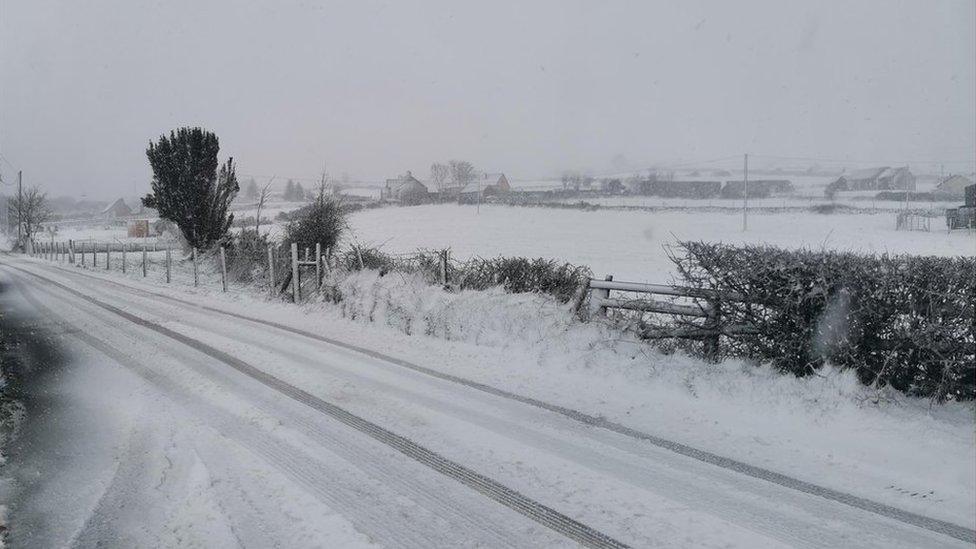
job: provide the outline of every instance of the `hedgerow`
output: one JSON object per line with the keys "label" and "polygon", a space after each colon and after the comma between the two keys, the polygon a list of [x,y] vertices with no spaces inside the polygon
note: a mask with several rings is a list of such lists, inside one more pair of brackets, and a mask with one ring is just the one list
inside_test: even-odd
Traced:
{"label": "hedgerow", "polygon": [[[564,303],[576,298],[591,274],[589,268],[542,258],[498,257],[494,258],[476,258],[464,261],[451,260],[447,264],[446,287],[456,290],[482,290],[500,285],[509,293],[541,293],[549,295]],[[393,272],[419,273],[432,283],[444,282],[440,251],[423,250],[413,254],[394,255],[384,253],[378,249],[354,246],[338,255],[337,265],[349,272],[365,268],[378,270],[382,273]]]}
{"label": "hedgerow", "polygon": [[861,381],[939,400],[970,400],[976,397],[976,258],[897,255],[866,255],[832,251],[786,250],[765,246],[738,246],[699,242],[683,242],[671,255],[686,285],[742,294],[746,302],[722,301],[721,308],[723,323],[756,326],[757,335],[729,336],[722,346],[725,356],[742,356],[770,362],[781,370],[808,376],[826,362],[855,370]]}

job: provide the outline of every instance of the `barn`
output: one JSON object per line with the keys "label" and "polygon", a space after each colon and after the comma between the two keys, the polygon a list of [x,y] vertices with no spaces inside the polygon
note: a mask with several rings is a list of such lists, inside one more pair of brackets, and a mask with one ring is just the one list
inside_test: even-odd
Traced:
{"label": "barn", "polygon": [[650,183],[650,194],[668,198],[711,198],[719,195],[723,185],[720,181],[685,181],[663,180],[652,180]]}
{"label": "barn", "polygon": [[[748,180],[748,194],[750,198],[764,198],[776,194],[788,194],[794,191],[792,184],[789,180],[770,180]],[[722,198],[742,198],[744,194],[745,184],[743,180],[735,180],[733,181],[726,181],[722,189]]]}

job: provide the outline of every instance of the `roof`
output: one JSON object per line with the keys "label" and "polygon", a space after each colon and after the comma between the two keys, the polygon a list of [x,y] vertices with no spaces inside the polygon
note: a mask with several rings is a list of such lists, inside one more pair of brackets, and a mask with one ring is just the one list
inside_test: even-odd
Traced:
{"label": "roof", "polygon": [[961,190],[973,184],[972,180],[962,175],[957,174],[946,178],[938,184],[936,188],[940,190]]}
{"label": "roof", "polygon": [[408,171],[405,175],[399,176],[394,179],[386,179],[386,187],[392,192],[397,193],[406,187],[423,188],[426,192],[427,188],[422,182],[417,179]]}
{"label": "roof", "polygon": [[877,167],[873,168],[869,168],[854,170],[847,174],[842,175],[849,180],[875,179],[881,176],[883,172],[890,169],[887,167]]}
{"label": "roof", "polygon": [[127,215],[131,213],[131,210],[126,204],[122,198],[119,198],[104,209],[100,214],[104,215],[115,212],[119,209],[124,208],[125,214],[123,215]]}
{"label": "roof", "polygon": [[498,185],[505,176],[503,173],[484,173],[481,178],[477,178],[465,185],[458,191],[456,187],[454,189],[455,192],[459,192],[463,194],[472,193],[476,193],[490,186]]}
{"label": "roof", "polygon": [[505,177],[503,173],[484,173],[482,179],[483,184],[487,183],[492,185],[497,184],[501,181],[501,179]]}

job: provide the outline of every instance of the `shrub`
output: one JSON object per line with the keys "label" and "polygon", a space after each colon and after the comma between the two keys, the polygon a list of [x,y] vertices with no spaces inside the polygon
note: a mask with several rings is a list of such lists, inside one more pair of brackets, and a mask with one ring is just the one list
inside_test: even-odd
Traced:
{"label": "shrub", "polygon": [[746,295],[747,303],[723,302],[721,308],[724,324],[752,324],[760,330],[757,335],[731,337],[723,347],[727,355],[745,356],[769,361],[781,370],[800,375],[810,374],[826,362],[855,370],[863,383],[889,386],[913,395],[960,400],[976,399],[976,320],[976,257],[878,256],[828,251],[788,250],[759,246],[736,246],[698,242],[683,242],[672,258],[685,281],[692,286]]}
{"label": "shrub", "polygon": [[243,230],[236,237],[225,242],[227,265],[228,279],[235,282],[248,283],[267,275],[268,267],[268,247],[272,245],[268,240],[267,235],[259,235],[256,231]]}
{"label": "shrub", "polygon": [[310,204],[293,213],[290,221],[286,228],[286,241],[298,244],[299,249],[309,248],[313,250],[318,243],[325,249],[334,249],[346,227],[346,212],[343,208],[340,199],[331,195],[327,195],[323,186],[319,191],[317,198]]}
{"label": "shrub", "polygon": [[[535,259],[498,257],[489,259],[478,258],[460,262],[450,261],[447,266],[448,286],[458,290],[483,290],[501,285],[509,293],[541,293],[553,296],[563,304],[577,297],[582,285],[591,275],[591,271],[585,267],[539,258]],[[413,254],[400,255],[386,254],[375,248],[355,247],[336,255],[336,266],[350,272],[365,269],[379,270],[383,274],[391,272],[415,273],[421,275],[430,283],[439,283],[441,279],[441,251],[422,250]]]}
{"label": "shrub", "polygon": [[538,292],[548,294],[565,303],[574,298],[582,285],[592,274],[588,268],[541,258],[531,259],[518,257],[514,258],[499,257],[490,259],[475,258],[452,270],[450,274],[462,289],[475,289],[482,290],[494,286],[501,286],[507,291],[513,293]]}
{"label": "shrub", "polygon": [[364,269],[375,270],[379,270],[383,274],[394,269],[395,262],[393,257],[380,251],[379,249],[354,246],[347,251],[338,255],[338,265],[350,272]]}

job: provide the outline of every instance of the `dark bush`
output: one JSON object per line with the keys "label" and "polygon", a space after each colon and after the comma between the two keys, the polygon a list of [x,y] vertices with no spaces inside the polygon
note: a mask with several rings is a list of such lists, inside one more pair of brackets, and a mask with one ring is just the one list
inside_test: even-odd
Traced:
{"label": "dark bush", "polygon": [[338,255],[337,259],[338,265],[348,271],[356,271],[364,269],[373,270],[378,270],[384,273],[394,270],[395,262],[393,256],[384,253],[376,248],[372,248],[353,246],[352,248]]}
{"label": "dark bush", "polygon": [[326,194],[322,188],[313,202],[293,213],[286,228],[286,241],[290,243],[297,243],[300,250],[307,248],[314,250],[317,243],[321,245],[323,250],[334,249],[346,227],[346,212],[342,207],[340,199],[332,195]]}
{"label": "dark bush", "polygon": [[976,258],[896,255],[865,255],[829,251],[787,250],[757,246],[736,246],[698,242],[683,242],[672,258],[689,286],[738,293],[748,298],[744,303],[726,301],[720,306],[725,324],[752,324],[760,330],[758,335],[730,337],[722,349],[729,356],[743,356],[769,361],[781,370],[800,375],[810,374],[826,362],[855,370],[863,383],[889,386],[912,395],[933,397],[938,400],[968,400],[976,398]]}
{"label": "dark bush", "polygon": [[574,298],[582,285],[592,274],[588,268],[541,258],[534,259],[497,257],[490,259],[477,258],[463,263],[450,273],[461,289],[476,289],[480,290],[499,285],[510,293],[538,292],[550,295],[565,303]]}

